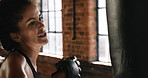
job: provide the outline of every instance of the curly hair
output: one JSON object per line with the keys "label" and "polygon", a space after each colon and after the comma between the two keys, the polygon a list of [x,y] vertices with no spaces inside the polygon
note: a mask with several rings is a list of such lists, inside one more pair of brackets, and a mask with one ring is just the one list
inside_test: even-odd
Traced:
{"label": "curly hair", "polygon": [[23,19],[21,15],[21,13],[22,13],[25,6],[29,5],[33,5],[33,3],[31,1],[27,0],[3,0],[1,1],[0,2],[0,12],[1,10],[0,15],[0,40],[4,49],[8,51],[9,51],[19,46],[19,43],[16,42],[11,39],[10,34],[10,33],[19,32],[19,29],[18,22],[22,20]]}

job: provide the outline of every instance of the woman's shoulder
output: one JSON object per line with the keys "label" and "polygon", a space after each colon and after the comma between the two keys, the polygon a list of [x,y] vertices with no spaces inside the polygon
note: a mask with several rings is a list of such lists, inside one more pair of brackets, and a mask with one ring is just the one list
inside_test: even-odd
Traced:
{"label": "woman's shoulder", "polygon": [[24,56],[21,55],[17,53],[11,52],[13,53],[11,53],[7,56],[5,61],[8,63],[9,67],[12,66],[17,66],[21,67],[25,65],[26,64],[26,60],[25,60]]}
{"label": "woman's shoulder", "polygon": [[1,67],[0,72],[7,73],[8,76],[18,78],[25,78],[25,73],[24,69],[26,65],[26,61],[24,57],[16,53],[11,53],[11,55],[10,53],[2,64]]}

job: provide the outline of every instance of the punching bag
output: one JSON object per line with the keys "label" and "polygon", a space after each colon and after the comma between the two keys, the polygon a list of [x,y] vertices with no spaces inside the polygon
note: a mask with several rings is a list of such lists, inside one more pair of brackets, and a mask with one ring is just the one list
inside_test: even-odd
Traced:
{"label": "punching bag", "polygon": [[147,61],[148,57],[148,16],[148,5],[147,0],[107,0],[106,4],[107,6],[107,19],[109,31],[109,35],[110,49],[111,59],[113,70],[113,71],[115,78],[148,78],[148,71],[147,73],[148,67]]}

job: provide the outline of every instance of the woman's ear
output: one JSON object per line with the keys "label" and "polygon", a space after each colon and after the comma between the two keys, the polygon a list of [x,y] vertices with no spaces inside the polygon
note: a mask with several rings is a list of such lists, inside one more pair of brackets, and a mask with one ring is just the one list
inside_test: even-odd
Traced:
{"label": "woman's ear", "polygon": [[21,42],[21,38],[19,34],[17,33],[10,33],[10,35],[11,39],[17,42]]}

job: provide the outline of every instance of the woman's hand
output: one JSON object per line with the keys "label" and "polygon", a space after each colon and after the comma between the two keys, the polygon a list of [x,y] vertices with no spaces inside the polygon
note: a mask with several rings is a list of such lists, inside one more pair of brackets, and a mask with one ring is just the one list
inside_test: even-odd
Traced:
{"label": "woman's hand", "polygon": [[62,60],[55,64],[57,71],[52,74],[51,77],[54,78],[80,78],[80,74],[81,68],[78,66],[80,66],[80,62],[77,60],[76,56],[72,56],[74,57],[63,58]]}

